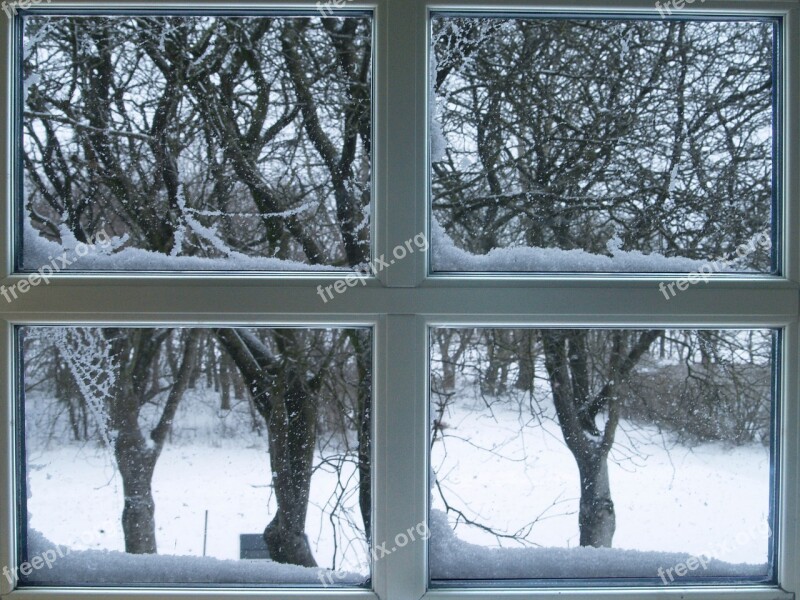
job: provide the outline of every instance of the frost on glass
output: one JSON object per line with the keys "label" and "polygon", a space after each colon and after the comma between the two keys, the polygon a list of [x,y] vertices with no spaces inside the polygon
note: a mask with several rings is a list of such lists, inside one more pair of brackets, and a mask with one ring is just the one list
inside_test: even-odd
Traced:
{"label": "frost on glass", "polygon": [[24,16],[21,74],[23,91],[21,155],[24,193],[18,200],[22,270],[35,270],[66,254],[72,270],[196,270],[295,271],[351,269],[370,259],[372,20],[367,15],[338,18],[143,16],[30,16]]}
{"label": "frost on glass", "polygon": [[774,334],[771,330],[654,330],[438,329],[431,331],[431,454],[430,575],[433,580],[586,580],[635,578],[662,587],[726,581],[770,581],[773,544],[771,494]]}
{"label": "frost on glass", "polygon": [[371,333],[365,329],[272,329],[250,328],[190,329],[145,329],[78,327],[26,327],[18,330],[23,379],[19,402],[24,425],[25,476],[20,535],[21,563],[6,576],[22,585],[126,586],[155,584],[363,586],[370,580],[371,478]]}
{"label": "frost on glass", "polygon": [[433,271],[450,272],[690,272],[715,260],[721,272],[773,273],[772,247],[759,247],[739,257],[735,250],[760,236],[772,240],[775,163],[773,130],[777,115],[773,101],[777,88],[774,63],[775,23],[768,20],[627,20],[459,17],[440,14],[433,17],[430,80],[430,125]]}

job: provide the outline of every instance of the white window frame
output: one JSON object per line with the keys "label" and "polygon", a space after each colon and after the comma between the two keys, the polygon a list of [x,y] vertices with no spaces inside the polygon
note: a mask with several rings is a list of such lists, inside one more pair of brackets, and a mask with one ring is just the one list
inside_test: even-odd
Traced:
{"label": "white window frame", "polygon": [[[285,324],[366,325],[374,328],[373,490],[374,540],[386,541],[428,519],[428,331],[435,325],[473,326],[646,327],[769,327],[783,330],[779,456],[776,572],[779,585],[712,586],[592,587],[545,589],[428,589],[427,545],[418,541],[373,563],[373,590],[297,589],[79,589],[31,588],[15,590],[0,576],[2,600],[173,598],[202,598],[384,600],[474,600],[568,598],[614,599],[791,600],[800,589],[799,479],[800,449],[800,193],[800,87],[800,0],[708,0],[687,5],[679,14],[775,15],[783,20],[783,217],[781,225],[783,277],[720,277],[665,302],[654,276],[437,276],[428,274],[428,254],[417,251],[363,287],[357,286],[324,305],[315,289],[332,283],[336,275],[149,275],[145,274],[65,275],[31,290],[11,304],[0,301],[0,448],[0,565],[16,565],[16,514],[14,390],[18,357],[14,357],[14,327],[39,324],[194,325],[281,325]],[[354,0],[341,3],[346,8],[374,10],[375,41],[374,254],[387,254],[428,227],[427,93],[429,15],[432,10],[461,9],[617,13],[659,16],[652,1],[464,0]],[[10,286],[23,279],[12,271],[13,230],[12,49],[12,22],[0,12],[0,163],[4,177],[0,183],[0,284]],[[106,10],[132,8],[316,8],[316,1],[195,1],[43,0],[40,7]]]}

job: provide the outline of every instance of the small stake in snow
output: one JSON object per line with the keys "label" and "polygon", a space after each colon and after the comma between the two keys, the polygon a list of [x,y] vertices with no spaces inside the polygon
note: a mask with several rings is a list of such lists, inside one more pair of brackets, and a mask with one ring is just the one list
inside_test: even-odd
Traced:
{"label": "small stake in snow", "polygon": [[203,546],[203,557],[207,556],[206,555],[207,540],[208,518],[208,511],[206,508],[205,513],[204,535]]}

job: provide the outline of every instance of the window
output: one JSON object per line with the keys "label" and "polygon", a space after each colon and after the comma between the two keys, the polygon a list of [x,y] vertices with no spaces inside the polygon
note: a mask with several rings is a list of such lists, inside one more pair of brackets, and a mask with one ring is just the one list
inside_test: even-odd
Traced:
{"label": "window", "polygon": [[[159,328],[29,327],[17,329],[25,401],[19,406],[19,422],[24,429],[19,460],[25,467],[26,502],[20,507],[21,553],[30,564],[37,557],[48,559],[45,567],[18,574],[21,586],[72,585],[237,584],[241,585],[336,584],[362,585],[369,579],[368,534],[359,504],[370,498],[370,331],[365,329]],[[308,568],[317,565],[332,565],[330,570]],[[263,513],[274,515],[265,527]],[[202,523],[202,536],[191,534]]]}
{"label": "window", "polygon": [[[432,20],[432,55],[436,69],[432,115],[432,228],[444,230],[432,267],[436,271],[677,272],[695,270],[758,235],[772,240],[777,205],[773,201],[779,165],[775,165],[776,117],[773,101],[781,86],[774,49],[780,34],[775,22],[767,19],[717,20],[660,20],[468,17],[435,13]],[[752,252],[725,265],[725,272],[771,273],[775,267],[769,252]]]}
{"label": "window", "polygon": [[3,598],[228,596],[379,599],[649,597],[792,599],[800,588],[797,570],[800,247],[796,58],[800,21],[796,0],[732,0],[723,6],[681,3],[509,2],[502,5],[420,0],[220,4],[182,1],[166,6],[54,0],[3,9],[3,164],[11,175],[3,189],[0,324],[4,450],[0,588]]}
{"label": "window", "polygon": [[433,471],[431,577],[438,586],[445,580],[647,579],[656,574],[664,585],[721,580],[766,581],[772,578],[771,472],[774,358],[779,333],[764,330],[436,329],[432,330],[431,411],[434,417],[431,457]]}
{"label": "window", "polygon": [[315,17],[157,16],[22,16],[22,108],[20,200],[19,265],[22,270],[38,269],[49,254],[102,237],[105,251],[74,258],[70,267],[85,270],[196,270],[259,271],[324,269],[364,263],[369,259],[369,207],[371,195],[371,19],[363,15],[336,19]]}

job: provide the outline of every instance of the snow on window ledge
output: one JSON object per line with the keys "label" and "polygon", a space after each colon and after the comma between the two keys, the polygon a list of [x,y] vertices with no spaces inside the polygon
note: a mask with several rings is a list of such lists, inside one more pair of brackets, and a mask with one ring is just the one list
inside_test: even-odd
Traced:
{"label": "snow on window ledge", "polygon": [[[430,517],[430,571],[432,580],[486,580],[628,578],[659,577],[659,568],[663,572],[678,565],[686,565],[690,559],[693,565],[699,558],[685,553],[627,550],[623,549],[582,547],[568,548],[489,548],[469,543],[458,539],[449,524],[445,512],[432,509]],[[688,575],[707,577],[737,577],[768,578],[768,564],[734,564],[711,558],[705,559],[705,568],[699,567]],[[680,585],[680,577],[674,577],[674,581],[668,581],[668,585]]]}
{"label": "snow on window ledge", "polygon": [[[114,551],[94,550],[68,551],[61,545],[60,550],[63,555],[54,560],[49,568],[45,565],[31,572],[30,576],[19,581],[24,586],[58,585],[81,586],[110,586],[155,585],[294,585],[320,587],[327,586],[331,580],[338,586],[362,586],[366,584],[364,576],[356,573],[344,572],[282,564],[269,560],[223,560],[207,557],[156,555],[135,555]],[[34,529],[28,529],[28,558],[41,557],[48,551],[54,551],[59,547]]]}

